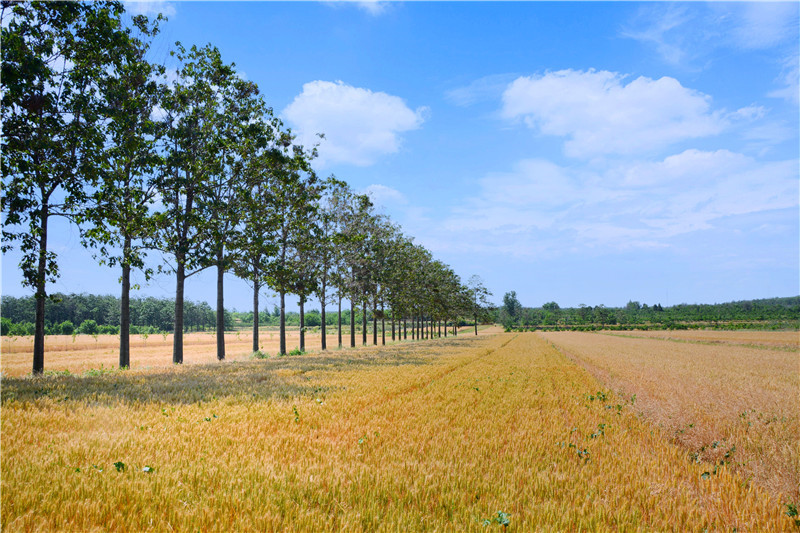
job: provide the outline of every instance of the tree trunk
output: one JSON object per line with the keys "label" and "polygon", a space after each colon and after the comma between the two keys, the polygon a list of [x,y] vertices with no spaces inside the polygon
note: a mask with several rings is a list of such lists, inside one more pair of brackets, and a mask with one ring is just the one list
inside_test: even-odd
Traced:
{"label": "tree trunk", "polygon": [[354,299],[351,298],[350,321],[350,347],[356,347],[355,338],[355,306]]}
{"label": "tree trunk", "polygon": [[327,349],[327,341],[326,337],[327,333],[326,324],[326,314],[325,305],[324,301],[321,301],[321,350],[324,351]]}
{"label": "tree trunk", "polygon": [[365,347],[367,344],[367,317],[368,299],[364,297],[364,301],[362,317],[362,343]]}
{"label": "tree trunk", "polygon": [[341,306],[342,298],[339,294],[338,301],[338,314],[337,318],[338,328],[338,347],[342,349],[342,325]]}
{"label": "tree trunk", "polygon": [[385,317],[385,312],[384,314],[385,309],[383,304],[382,302],[381,309],[381,329],[382,341],[382,345],[386,345]]}
{"label": "tree trunk", "polygon": [[49,215],[49,204],[43,201],[42,211],[40,217],[40,227],[41,233],[39,241],[39,252],[36,283],[36,303],[35,326],[33,360],[33,367],[32,371],[34,375],[41,375],[44,371],[44,351],[45,329],[46,275],[47,251],[47,230]]}
{"label": "tree trunk", "polygon": [[124,241],[123,250],[120,308],[120,343],[119,368],[130,368],[130,274],[131,270],[129,260],[131,245],[131,236],[126,236]]}
{"label": "tree trunk", "polygon": [[377,345],[377,295],[373,301],[373,345]]}
{"label": "tree trunk", "polygon": [[285,293],[284,289],[279,291],[280,297],[280,315],[279,338],[279,355],[286,355],[286,332],[285,309]]}
{"label": "tree trunk", "polygon": [[474,321],[475,335],[478,335],[478,318],[476,313],[474,316]]}
{"label": "tree trunk", "polygon": [[392,311],[391,326],[391,334],[392,342],[395,342],[395,319],[394,310]]}
{"label": "tree trunk", "polygon": [[217,253],[216,263],[217,267],[217,298],[216,321],[216,331],[217,359],[221,361],[225,359],[225,330],[224,295],[224,264],[223,251],[221,248]]}
{"label": "tree trunk", "polygon": [[403,339],[403,340],[407,340],[407,324],[406,319],[404,316],[402,319]]}
{"label": "tree trunk", "polygon": [[412,314],[411,319],[411,325],[412,341],[415,340],[416,326],[416,315]]}
{"label": "tree trunk", "polygon": [[304,309],[305,297],[301,296],[299,303],[300,328],[299,335],[299,347],[301,352],[305,352],[305,330]]}
{"label": "tree trunk", "polygon": [[253,353],[258,352],[260,348],[259,343],[259,291],[260,287],[258,279],[258,270],[254,269],[254,283],[253,306],[253,311],[254,315],[253,319],[252,348]]}
{"label": "tree trunk", "polygon": [[183,342],[184,314],[184,297],[185,269],[184,260],[182,256],[177,260],[176,285],[175,310],[173,338],[173,364],[183,364]]}

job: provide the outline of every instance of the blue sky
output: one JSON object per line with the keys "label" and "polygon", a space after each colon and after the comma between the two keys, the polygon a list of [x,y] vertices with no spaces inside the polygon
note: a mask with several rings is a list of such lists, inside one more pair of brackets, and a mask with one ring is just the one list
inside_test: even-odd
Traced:
{"label": "blue sky", "polygon": [[[538,306],[553,299],[562,306],[593,305],[621,306],[631,299],[650,304],[705,303],[800,294],[798,55],[798,3],[788,3],[353,2],[128,2],[130,11],[164,11],[168,16],[153,57],[166,62],[170,43],[215,44],[246,78],[256,82],[272,108],[307,143],[320,131],[327,134],[315,166],[321,175],[333,174],[365,192],[410,235],[465,279],[480,274],[498,302],[512,289],[525,306]],[[89,252],[81,249],[77,231],[60,223],[50,244],[61,258],[62,278],[48,290],[118,294],[117,272],[96,265]],[[19,284],[18,255],[3,256],[2,291],[11,296],[32,293]],[[187,299],[215,301],[214,271],[188,280]],[[226,288],[226,307],[248,310],[252,298],[246,284],[230,276]],[[144,285],[138,294],[172,297],[175,280],[165,274]]]}

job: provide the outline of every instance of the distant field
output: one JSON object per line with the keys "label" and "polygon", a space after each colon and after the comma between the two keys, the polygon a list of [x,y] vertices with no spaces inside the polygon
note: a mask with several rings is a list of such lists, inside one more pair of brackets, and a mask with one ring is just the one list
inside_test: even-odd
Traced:
{"label": "distant field", "polygon": [[[45,371],[69,371],[73,373],[81,373],[91,369],[116,367],[119,363],[119,337],[115,335],[78,335],[74,337],[66,335],[49,335],[45,341]],[[172,334],[152,334],[147,336],[131,335],[131,368],[155,368],[172,366]],[[0,341],[0,370],[4,376],[20,377],[31,373],[33,345],[33,337],[4,337]],[[190,365],[216,362],[216,338],[213,332],[199,332],[184,334],[184,364]],[[248,331],[226,332],[226,360],[239,361],[248,359],[252,352],[252,333]],[[277,354],[279,350],[279,335],[277,327],[260,331],[259,339],[261,351],[271,355]],[[306,351],[320,350],[321,336],[320,332],[306,331]],[[287,329],[287,351],[299,347],[299,332],[297,328]],[[327,342],[329,349],[336,349],[338,342],[335,329],[328,329]],[[349,347],[349,330],[343,336],[343,344]],[[460,329],[460,334],[474,332],[470,326]],[[356,343],[361,346],[361,333],[357,332]],[[387,327],[387,342],[391,342],[391,330]],[[372,335],[369,331],[368,343],[372,343]],[[378,343],[382,342],[378,332]],[[481,329],[482,334],[489,330]]]}
{"label": "distant field", "polygon": [[[92,531],[322,531],[476,531],[517,530],[777,531],[794,528],[780,500],[729,464],[716,467],[704,453],[696,462],[659,420],[639,416],[647,398],[615,393],[536,334],[459,335],[460,337],[295,357],[132,370],[84,377],[64,376],[2,380],[1,522],[4,531],[45,530]],[[785,385],[765,368],[783,363],[774,359],[729,385],[760,411],[748,413],[765,446],[795,435],[798,415],[783,412]],[[597,366],[606,358],[591,345],[609,343],[635,362],[635,345],[699,348],[664,341],[569,333],[544,335],[572,354],[580,347]],[[655,391],[675,362],[667,358],[662,365],[640,364],[624,377]],[[715,392],[730,371],[718,367],[719,360],[704,352],[691,367]],[[756,350],[759,356],[790,357],[785,351]],[[790,417],[767,426],[759,416]],[[694,389],[677,387],[671,395],[677,400]],[[769,396],[778,406],[765,408],[757,402]],[[735,405],[720,404],[722,414]]]}
{"label": "distant field", "polygon": [[800,348],[800,331],[769,331],[747,330],[732,331],[718,330],[650,330],[646,331],[615,332],[610,334],[614,335],[663,339],[714,343],[741,344],[768,347],[775,347],[795,349]]}
{"label": "distant field", "polygon": [[[615,391],[626,397],[636,396],[636,408],[650,421],[660,427],[671,440],[683,446],[698,460],[723,461],[781,501],[797,502],[800,498],[800,412],[797,407],[800,396],[800,352],[785,349],[797,332],[635,332],[636,337],[574,332],[554,332],[541,334]],[[715,343],[676,342],[660,339],[666,334],[671,339],[711,341]],[[740,342],[756,345],[761,348],[731,344]],[[645,338],[641,333],[647,333],[656,338]]]}

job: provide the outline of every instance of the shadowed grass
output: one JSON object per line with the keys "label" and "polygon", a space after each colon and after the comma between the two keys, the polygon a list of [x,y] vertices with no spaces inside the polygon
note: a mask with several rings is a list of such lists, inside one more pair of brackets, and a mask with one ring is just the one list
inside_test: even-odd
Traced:
{"label": "shadowed grass", "polygon": [[0,396],[3,406],[9,402],[28,402],[46,398],[59,402],[84,401],[109,406],[119,403],[151,402],[173,404],[189,404],[220,399],[248,401],[309,395],[318,391],[320,386],[308,375],[318,370],[332,371],[349,370],[367,366],[422,365],[431,358],[418,356],[422,345],[426,350],[457,346],[466,347],[476,339],[466,337],[461,339],[439,339],[416,343],[399,343],[387,346],[337,350],[333,352],[279,357],[275,356],[262,360],[242,362],[231,362],[175,367],[157,371],[139,370],[90,370],[81,375],[55,373],[39,377],[3,378]]}

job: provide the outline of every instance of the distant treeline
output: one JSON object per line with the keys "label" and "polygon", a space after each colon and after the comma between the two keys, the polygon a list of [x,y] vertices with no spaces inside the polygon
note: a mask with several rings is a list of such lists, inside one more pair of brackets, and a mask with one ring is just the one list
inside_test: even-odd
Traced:
{"label": "distant treeline", "polygon": [[[56,293],[47,307],[45,321],[47,334],[119,334],[120,298],[111,295],[67,294]],[[171,298],[131,298],[132,334],[171,332],[174,324],[174,302]],[[2,320],[2,335],[32,335],[34,330],[35,306],[35,296],[19,297],[3,296],[0,305],[0,316]],[[215,331],[215,313],[208,303],[186,301],[184,309],[184,321],[185,331]],[[253,325],[253,312],[238,312],[225,310],[225,330]],[[266,311],[259,312],[259,325],[264,326],[278,326],[280,322],[279,310],[276,306],[272,312]],[[305,327],[311,328],[321,326],[321,313],[317,309],[305,312]],[[299,327],[300,321],[298,312],[286,312],[286,326]],[[327,312],[326,324],[330,326],[337,324],[338,316],[337,312]],[[349,310],[343,310],[343,323],[349,325]],[[361,323],[361,311],[356,313],[356,324]]]}
{"label": "distant treeline", "polygon": [[555,302],[549,302],[538,308],[522,307],[516,299],[515,293],[506,293],[503,305],[493,310],[495,322],[501,323],[508,328],[527,327],[570,327],[579,326],[588,327],[629,326],[672,328],[686,327],[690,324],[704,324],[709,326],[742,327],[746,324],[764,327],[775,326],[797,327],[800,322],[800,296],[739,301],[717,304],[681,304],[665,308],[661,304],[649,305],[630,300],[625,307],[583,306],[575,308],[562,308]]}
{"label": "distant treeline", "polygon": [[[100,333],[118,334],[120,318],[120,301],[118,297],[108,295],[102,296],[87,294],[66,294],[56,293],[46,307],[45,324],[47,334]],[[174,300],[168,299],[148,298],[131,298],[131,312],[132,334],[147,333],[172,332],[174,323]],[[0,308],[3,335],[33,335],[35,316],[35,296],[15,298],[17,297],[3,296]],[[215,313],[208,303],[186,301],[184,309],[184,321],[185,331],[202,331],[208,328],[214,329]],[[226,327],[233,327],[233,316],[226,312]]]}

